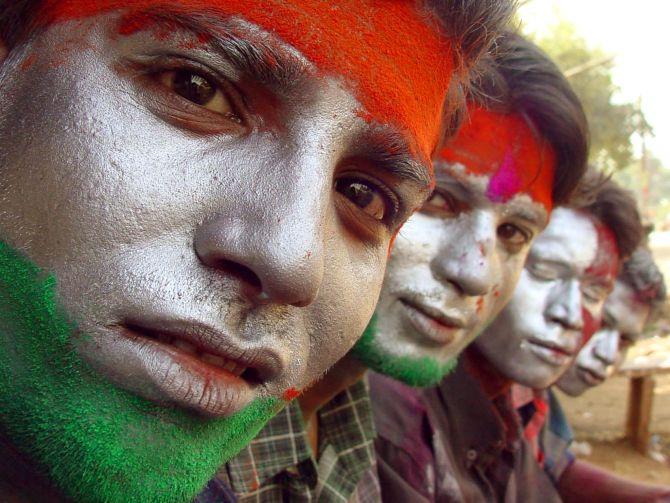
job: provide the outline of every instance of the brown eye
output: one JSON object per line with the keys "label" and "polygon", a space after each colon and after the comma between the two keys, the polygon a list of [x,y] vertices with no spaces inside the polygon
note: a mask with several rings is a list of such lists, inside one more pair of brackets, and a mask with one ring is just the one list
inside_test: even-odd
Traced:
{"label": "brown eye", "polygon": [[196,72],[188,70],[165,71],[159,74],[159,81],[165,86],[187,100],[206,109],[231,118],[237,117],[232,105],[223,90],[210,79]]}
{"label": "brown eye", "polygon": [[435,191],[421,209],[422,212],[433,215],[446,218],[451,218],[455,216],[466,209],[466,206],[451,195],[445,192],[441,192]]}
{"label": "brown eye", "polygon": [[511,224],[503,224],[498,227],[497,232],[498,238],[503,241],[508,245],[514,247],[521,247],[530,241],[530,237],[527,232],[524,231],[515,225]]}
{"label": "brown eye", "polygon": [[360,209],[373,218],[380,221],[384,220],[388,216],[389,208],[389,204],[383,192],[371,183],[361,179],[346,178],[338,179],[335,185],[336,190]]}

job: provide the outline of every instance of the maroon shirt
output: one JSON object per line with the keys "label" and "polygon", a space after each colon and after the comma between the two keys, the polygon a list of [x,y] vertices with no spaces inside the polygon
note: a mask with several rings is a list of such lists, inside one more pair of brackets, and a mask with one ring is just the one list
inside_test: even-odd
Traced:
{"label": "maroon shirt", "polygon": [[378,437],[375,442],[383,501],[442,502],[501,502],[548,503],[560,500],[557,491],[534,457],[531,447],[524,438],[519,416],[512,406],[509,383],[499,378],[478,355],[469,350],[453,373],[445,378],[437,387],[422,390],[413,388],[378,374],[370,374],[371,397]]}

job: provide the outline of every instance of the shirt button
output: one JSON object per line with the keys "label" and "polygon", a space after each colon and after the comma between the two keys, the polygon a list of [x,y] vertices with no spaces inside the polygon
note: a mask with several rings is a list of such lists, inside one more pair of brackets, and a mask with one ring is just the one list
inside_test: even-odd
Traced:
{"label": "shirt button", "polygon": [[477,452],[473,449],[469,449],[466,455],[467,460],[471,462],[475,461],[477,457]]}

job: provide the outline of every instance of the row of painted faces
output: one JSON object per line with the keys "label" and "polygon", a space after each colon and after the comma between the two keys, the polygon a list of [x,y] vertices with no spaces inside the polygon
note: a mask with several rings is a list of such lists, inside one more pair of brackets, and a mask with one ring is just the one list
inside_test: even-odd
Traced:
{"label": "row of painted faces", "polygon": [[[656,300],[647,291],[641,292],[625,273],[616,279],[617,249],[603,242],[606,234],[598,230],[599,222],[586,213],[568,208],[554,209],[548,227],[532,242],[525,266],[502,260],[499,253],[478,254],[478,259],[465,265],[464,254],[453,256],[453,251],[476,247],[476,234],[458,231],[458,224],[493,211],[482,207],[476,208],[458,218],[434,219],[430,201],[425,210],[410,219],[403,231],[407,238],[398,243],[392,254],[376,315],[376,329],[372,348],[385,356],[369,360],[356,346],[358,356],[379,371],[411,384],[423,386],[435,384],[451,366],[451,362],[471,341],[506,378],[535,389],[544,389],[555,383],[568,394],[576,396],[601,383],[621,364],[629,347],[641,337]],[[640,247],[630,259],[643,263],[644,275],[657,274],[655,289],[664,289],[662,278],[648,251]],[[496,239],[496,219],[490,213],[488,238],[501,244],[500,228]],[[608,274],[596,273],[593,267],[597,260],[607,260]],[[480,290],[468,289],[467,283],[479,278]],[[503,292],[499,286],[501,272],[509,286]],[[394,359],[406,359],[406,365],[394,364]],[[414,373],[406,372],[411,359]],[[476,279],[477,272],[487,270],[485,274]],[[421,253],[430,248],[432,253]],[[427,364],[431,359],[436,365]]]}
{"label": "row of painted faces", "polygon": [[[445,149],[435,167],[436,189],[424,205],[431,186],[431,157],[440,135],[444,93],[451,78],[449,49],[409,1],[378,9],[373,2],[350,2],[351,20],[336,23],[320,2],[206,2],[209,16],[129,16],[114,10],[119,2],[46,2],[44,31],[11,52],[0,68],[0,227],[0,415],[3,437],[39,465],[56,485],[74,499],[114,501],[183,501],[196,494],[218,467],[248,442],[275,411],[345,355],[364,331],[380,293],[390,242],[397,236],[375,326],[356,352],[360,359],[396,363],[405,378],[419,382],[439,379],[455,356],[491,319],[488,356],[494,360],[511,346],[511,333],[528,357],[566,366],[580,333],[591,329],[615,277],[618,259],[609,230],[581,212],[557,208],[545,233],[551,208],[553,157],[520,118],[472,109],[470,126],[496,132],[492,148],[480,149],[472,137],[461,151]],[[417,207],[423,207],[399,233],[400,226]],[[501,362],[525,369],[520,357]]]}

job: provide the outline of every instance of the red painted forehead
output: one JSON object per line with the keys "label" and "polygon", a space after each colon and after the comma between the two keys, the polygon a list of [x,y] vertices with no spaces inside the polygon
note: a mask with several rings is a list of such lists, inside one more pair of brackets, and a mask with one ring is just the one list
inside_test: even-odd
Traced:
{"label": "red painted forehead", "polygon": [[237,15],[276,35],[298,50],[322,71],[344,79],[362,105],[361,115],[369,120],[394,126],[405,135],[412,149],[424,159],[429,159],[439,140],[442,118],[443,101],[453,73],[453,57],[450,42],[439,34],[435,20],[431,20],[417,1],[381,0],[172,0],[168,2],[164,0],[48,0],[43,12],[46,23],[86,17],[118,9],[134,12],[164,6],[186,10],[214,12],[224,17]]}
{"label": "red painted forehead", "polygon": [[[620,257],[615,235],[611,229],[599,220],[586,213],[584,213],[594,224],[597,234],[597,248],[595,258],[585,272],[588,277],[601,279],[603,283],[608,283],[613,286],[619,270]],[[588,309],[583,308],[584,326],[582,343],[585,344],[601,326],[601,316],[595,316],[590,313]]]}
{"label": "red painted forehead", "polygon": [[460,163],[471,173],[490,176],[486,195],[495,202],[505,202],[520,193],[527,193],[533,200],[543,204],[549,213],[553,205],[552,194],[555,165],[555,156],[552,148],[545,142],[537,138],[523,117],[515,114],[502,114],[471,106],[469,110],[469,118],[454,139],[445,145],[440,154],[441,159],[450,163]]}
{"label": "red painted forehead", "polygon": [[597,232],[597,239],[598,246],[595,257],[593,262],[586,271],[587,275],[600,278],[613,285],[619,270],[619,257],[620,257],[615,235],[613,231],[599,220],[587,214],[594,224]]}

